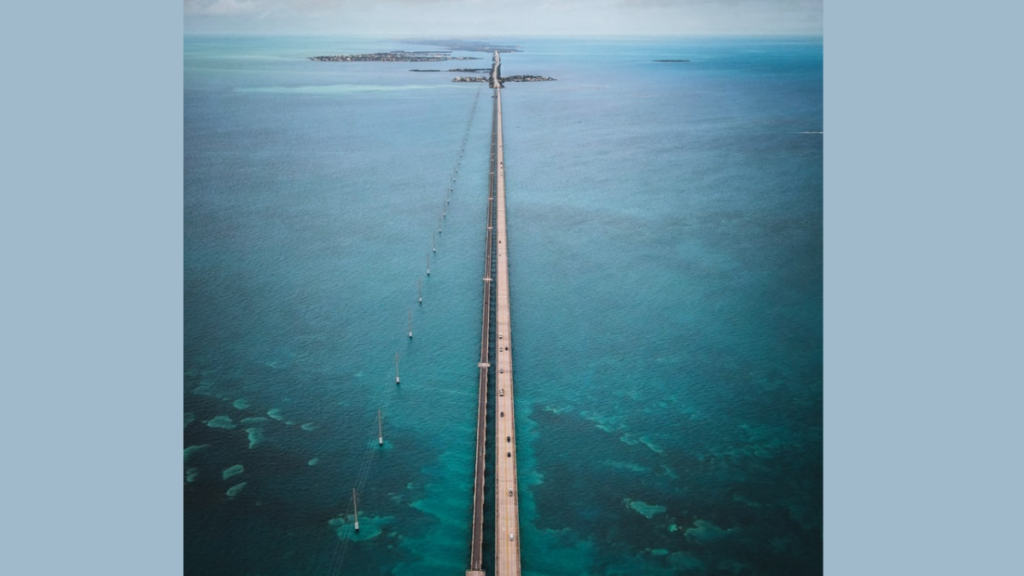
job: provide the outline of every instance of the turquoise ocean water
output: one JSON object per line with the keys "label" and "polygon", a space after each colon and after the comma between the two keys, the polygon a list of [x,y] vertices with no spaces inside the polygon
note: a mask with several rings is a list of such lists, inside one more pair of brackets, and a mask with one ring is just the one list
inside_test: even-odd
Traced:
{"label": "turquoise ocean water", "polygon": [[[503,55],[503,73],[554,75],[556,82],[508,85],[503,94],[519,450],[522,562],[525,575],[636,574],[820,574],[822,566],[822,45],[819,39],[577,40],[515,40],[525,51]],[[492,100],[482,84],[452,84],[451,73],[412,73],[411,68],[488,67],[489,54],[478,61],[435,63],[321,63],[307,56],[432,47],[368,38],[185,37],[185,177],[184,556],[187,575],[451,575],[468,568],[488,154]],[[359,487],[360,533],[351,532],[351,488]],[[383,408],[385,445],[377,447],[377,409]],[[400,353],[401,386],[394,386],[394,353]],[[446,219],[442,203],[458,166]],[[415,338],[407,337],[410,310]]]}

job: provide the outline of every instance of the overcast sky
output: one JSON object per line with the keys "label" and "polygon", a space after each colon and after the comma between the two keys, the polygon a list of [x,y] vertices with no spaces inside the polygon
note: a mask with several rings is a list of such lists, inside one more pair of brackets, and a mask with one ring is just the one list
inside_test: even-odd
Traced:
{"label": "overcast sky", "polygon": [[445,36],[488,37],[545,35],[558,36],[737,34],[822,34],[822,0],[184,0],[184,27],[186,33],[353,34],[392,36]]}

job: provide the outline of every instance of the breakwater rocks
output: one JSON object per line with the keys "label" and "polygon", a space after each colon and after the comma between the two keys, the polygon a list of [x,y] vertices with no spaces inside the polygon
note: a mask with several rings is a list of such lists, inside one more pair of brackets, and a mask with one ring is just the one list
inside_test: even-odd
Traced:
{"label": "breakwater rocks", "polygon": [[420,52],[393,51],[381,53],[346,55],[336,55],[314,56],[308,59],[315,61],[338,62],[437,62],[455,60],[478,60],[482,58],[474,57],[456,57],[445,51]]}
{"label": "breakwater rocks", "polygon": [[458,77],[452,78],[452,82],[487,82],[490,80],[486,77]]}

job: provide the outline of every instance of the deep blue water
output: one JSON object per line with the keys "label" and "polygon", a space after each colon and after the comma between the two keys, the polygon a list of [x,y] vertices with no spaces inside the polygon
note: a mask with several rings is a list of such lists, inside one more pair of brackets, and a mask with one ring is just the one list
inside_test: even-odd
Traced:
{"label": "deep blue water", "polygon": [[[820,574],[822,567],[822,48],[820,39],[574,40],[519,40],[524,52],[503,55],[503,73],[553,75],[557,82],[507,85],[503,98],[519,447],[522,563],[526,575],[633,574]],[[320,63],[306,56],[423,48],[387,40],[331,38],[185,38],[185,308],[184,426],[185,564],[187,575],[459,574],[468,568],[480,304],[491,99],[482,84],[452,84],[449,73],[409,73],[410,68],[487,67],[489,54],[479,61],[437,63]],[[360,534],[350,531],[351,489],[359,486]],[[442,235],[436,233],[455,164],[459,169]],[[378,449],[376,411],[383,406],[386,444]],[[394,386],[395,351],[401,355],[402,386]],[[417,279],[423,281],[423,306],[417,306]],[[423,275],[434,238],[430,278]],[[406,338],[410,309],[415,338]]]}

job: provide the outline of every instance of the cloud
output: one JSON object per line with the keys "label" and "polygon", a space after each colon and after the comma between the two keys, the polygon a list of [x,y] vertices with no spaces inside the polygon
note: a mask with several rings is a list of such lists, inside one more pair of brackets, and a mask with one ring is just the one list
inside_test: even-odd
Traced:
{"label": "cloud", "polygon": [[395,35],[423,34],[428,35],[562,35],[671,34],[822,33],[822,0],[184,0],[186,31],[216,32],[368,34]]}
{"label": "cloud", "polygon": [[[399,2],[403,0],[378,0],[374,2],[363,0],[184,0],[184,14],[192,16],[212,15],[217,16],[228,16],[273,13],[281,14],[286,13],[307,13],[311,14],[352,10],[361,11],[370,10],[383,3]],[[450,2],[452,0],[416,0],[417,4],[425,1]]]}
{"label": "cloud", "polygon": [[263,11],[268,3],[264,0],[184,0],[184,13],[187,15],[201,15],[230,16],[252,14]]}

